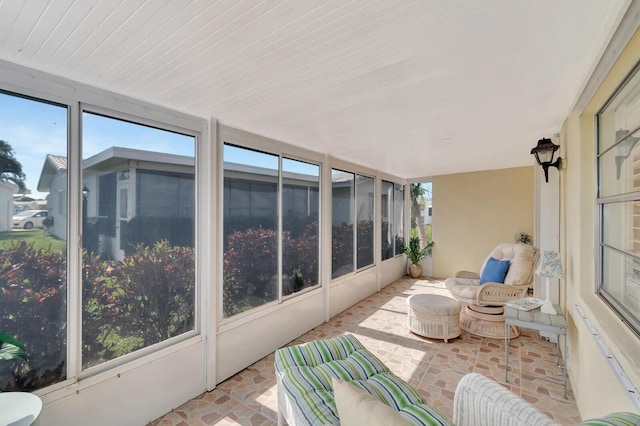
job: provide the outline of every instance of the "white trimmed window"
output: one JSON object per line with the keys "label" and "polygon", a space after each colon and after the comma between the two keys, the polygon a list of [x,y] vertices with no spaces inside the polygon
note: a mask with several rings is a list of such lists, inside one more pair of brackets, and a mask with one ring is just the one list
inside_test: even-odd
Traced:
{"label": "white trimmed window", "polygon": [[636,143],[640,140],[640,73],[636,68],[597,115],[597,178],[598,182],[596,203],[598,212],[598,222],[597,293],[610,307],[635,333],[640,335],[640,144]]}

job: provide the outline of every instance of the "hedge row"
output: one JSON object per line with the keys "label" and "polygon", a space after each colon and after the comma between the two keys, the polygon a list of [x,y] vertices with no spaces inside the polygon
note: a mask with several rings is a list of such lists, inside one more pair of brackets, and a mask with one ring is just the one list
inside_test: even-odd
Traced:
{"label": "hedge row", "polygon": [[[82,286],[82,355],[85,368],[180,334],[194,328],[194,253],[192,248],[169,245],[165,240],[150,246],[137,245],[134,253],[120,262],[106,260],[85,251],[83,255]],[[28,362],[0,361],[0,391],[35,390],[66,378],[66,349],[67,319],[66,296],[67,290],[66,259],[63,253],[34,248],[22,241],[0,251],[0,329],[24,342],[28,357]]]}
{"label": "hedge row", "polygon": [[[83,368],[87,368],[194,329],[195,296],[194,251],[192,247],[172,243],[165,239],[160,242],[137,243],[123,261],[108,259],[90,250],[83,251],[82,286],[82,352]],[[22,241],[0,251],[0,328],[24,342],[28,355],[28,362],[0,361],[0,391],[34,390],[66,379],[67,291],[67,267],[65,253],[35,248]],[[278,234],[273,230],[252,228],[229,233],[225,245],[223,275],[223,315],[228,317],[278,298]],[[302,230],[297,222],[294,231],[283,231],[283,292],[286,296],[319,283],[319,243],[317,222],[310,222]],[[353,225],[336,225],[334,230],[333,264],[353,256]],[[373,223],[361,220],[358,224],[357,266],[372,263]],[[142,220],[137,226],[146,227],[153,222]]]}

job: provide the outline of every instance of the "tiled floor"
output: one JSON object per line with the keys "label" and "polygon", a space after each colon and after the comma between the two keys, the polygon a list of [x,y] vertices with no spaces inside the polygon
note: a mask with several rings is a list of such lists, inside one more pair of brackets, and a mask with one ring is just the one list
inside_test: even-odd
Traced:
{"label": "tiled floor", "polygon": [[[555,355],[555,345],[540,338],[535,331],[521,329],[522,335],[511,342],[509,383],[504,383],[504,344],[502,340],[479,338],[463,331],[461,336],[448,342],[422,338],[409,332],[406,326],[406,299],[409,295],[424,293],[450,295],[442,281],[404,277],[325,323],[295,340],[292,344],[333,337],[347,333],[355,335],[367,348],[373,352],[396,374],[416,388],[429,402],[451,418],[454,392],[459,379],[468,372],[477,372],[494,379],[513,392],[528,401],[563,425],[579,423],[580,419],[570,388],[565,401],[562,386],[539,378],[544,377],[560,378]],[[151,423],[150,426],[207,425],[274,425],[277,421],[276,386],[272,354],[222,383],[213,391],[199,396]]]}

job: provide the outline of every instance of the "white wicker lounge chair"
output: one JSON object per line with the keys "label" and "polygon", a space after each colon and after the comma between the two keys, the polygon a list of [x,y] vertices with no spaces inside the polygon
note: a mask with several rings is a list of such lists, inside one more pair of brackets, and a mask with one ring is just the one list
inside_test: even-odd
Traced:
{"label": "white wicker lounge chair", "polygon": [[[462,378],[458,384],[454,396],[453,421],[456,426],[561,426],[553,420],[530,404],[506,389],[499,383],[477,373],[469,373]],[[582,421],[578,426],[631,426],[640,425],[640,414],[628,412],[616,412],[600,418],[595,418]]]}
{"label": "white wicker lounge chair", "polygon": [[513,426],[519,425],[534,426],[560,426],[550,418],[539,411],[533,406],[494,381],[477,373],[469,373],[462,378],[458,384],[454,396],[453,421],[456,426],[508,425]]}
{"label": "white wicker lounge chair", "polygon": [[[454,298],[467,305],[460,313],[460,323],[461,329],[473,334],[484,337],[504,339],[504,306],[506,302],[525,296],[533,278],[533,272],[539,257],[539,250],[533,246],[519,243],[503,243],[496,247],[485,260],[479,273],[464,271],[458,272],[454,278],[449,278],[445,281],[445,285],[451,292]],[[491,260],[496,261],[509,260],[509,266],[505,276],[503,275],[503,282],[488,281],[481,284],[482,275]],[[511,331],[511,338],[519,336],[519,332],[514,326]]]}

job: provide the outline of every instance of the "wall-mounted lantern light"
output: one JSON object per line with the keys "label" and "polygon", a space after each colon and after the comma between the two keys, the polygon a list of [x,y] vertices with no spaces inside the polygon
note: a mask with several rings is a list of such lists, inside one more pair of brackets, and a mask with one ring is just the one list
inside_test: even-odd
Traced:
{"label": "wall-mounted lantern light", "polygon": [[559,145],[555,145],[549,138],[544,138],[539,140],[536,147],[532,148],[531,152],[535,157],[538,164],[542,166],[545,176],[545,181],[548,182],[548,169],[550,166],[555,167],[560,171],[561,165],[561,158],[559,157],[554,161],[553,157],[555,153],[559,148]]}

